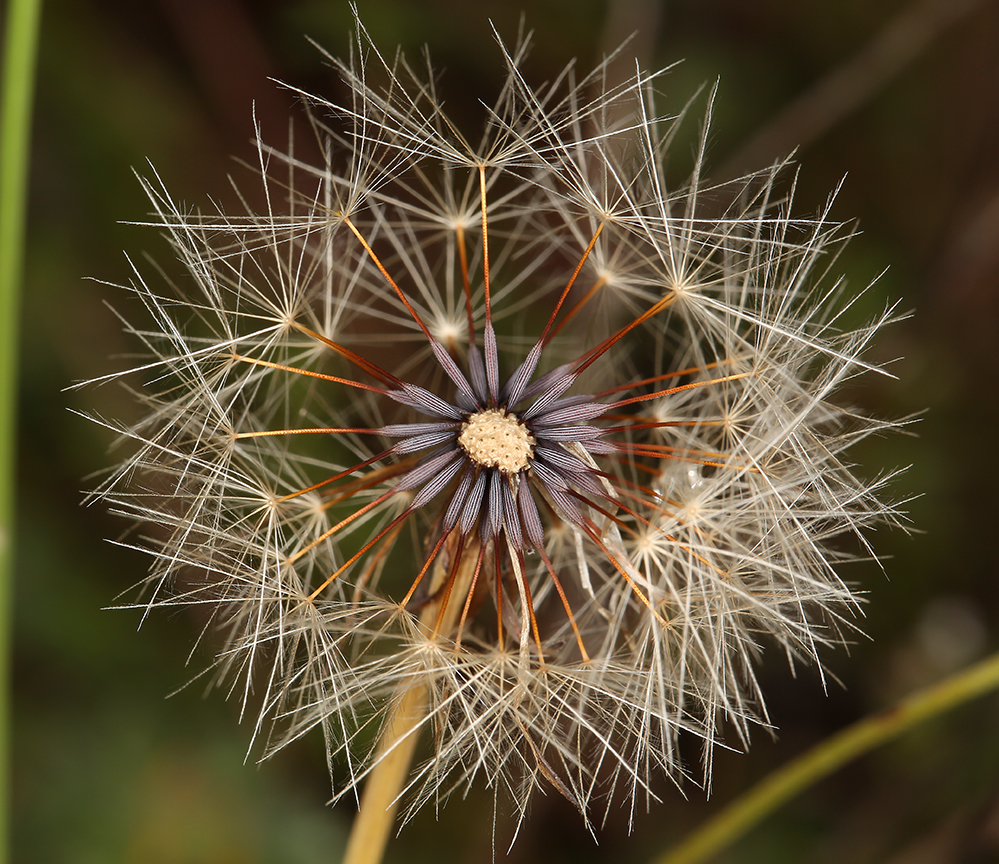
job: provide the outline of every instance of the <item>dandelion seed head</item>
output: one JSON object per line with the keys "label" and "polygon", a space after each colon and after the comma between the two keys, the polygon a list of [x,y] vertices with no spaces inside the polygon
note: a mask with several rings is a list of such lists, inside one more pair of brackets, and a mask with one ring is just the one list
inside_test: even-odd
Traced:
{"label": "dandelion seed head", "polygon": [[148,415],[122,432],[135,447],[98,492],[120,512],[157,527],[141,608],[189,604],[211,609],[225,636],[216,667],[235,695],[262,704],[253,732],[270,754],[318,726],[325,733],[338,796],[354,792],[390,748],[393,710],[407,693],[420,697],[412,731],[424,749],[407,782],[408,813],[476,782],[489,786],[524,816],[533,789],[554,788],[586,814],[603,800],[651,801],[657,771],[680,782],[694,773],[680,758],[685,738],[702,742],[702,781],[709,784],[713,749],[723,739],[744,746],[767,710],[754,668],[765,643],[821,665],[824,648],[845,641],[857,602],[838,570],[852,559],[839,537],[867,548],[866,529],[899,518],[880,481],[865,481],[844,454],[854,442],[892,425],[838,407],[838,388],[858,375],[879,372],[863,353],[890,311],[855,332],[839,330],[840,289],[823,288],[828,261],[845,236],[827,214],[793,221],[777,168],[711,188],[715,216],[702,213],[704,137],[691,178],[664,184],[668,150],[683,120],[655,107],[662,74],[641,72],[618,86],[607,82],[604,69],[532,90],[520,70],[527,45],[499,46],[508,75],[480,137],[461,133],[437,98],[434,79],[378,52],[358,23],[358,48],[348,62],[330,58],[351,93],[337,104],[308,95],[327,161],[315,167],[260,141],[264,212],[195,214],[176,205],[159,182],[144,185],[191,278],[173,299],[136,276],[131,287],[154,321],[134,328],[151,355],[134,370]]}

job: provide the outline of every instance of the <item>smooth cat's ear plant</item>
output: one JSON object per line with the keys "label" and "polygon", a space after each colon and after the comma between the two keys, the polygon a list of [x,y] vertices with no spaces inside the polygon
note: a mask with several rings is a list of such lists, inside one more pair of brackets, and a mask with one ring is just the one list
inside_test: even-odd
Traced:
{"label": "smooth cat's ear plant", "polygon": [[[537,89],[521,77],[526,40],[502,49],[507,78],[478,138],[465,133],[442,109],[434,75],[382,57],[360,27],[353,60],[331,60],[351,95],[337,104],[308,96],[325,159],[314,165],[259,143],[260,206],[234,216],[183,211],[156,180],[145,187],[187,277],[163,290],[136,271],[131,285],[153,322],[130,327],[149,357],[122,374],[146,408],[145,419],[120,430],[135,446],[97,494],[145,528],[134,542],[153,557],[138,607],[198,606],[214,625],[219,679],[241,698],[268,753],[316,727],[323,729],[337,796],[351,791],[401,753],[417,753],[391,793],[416,808],[476,781],[494,789],[521,818],[534,788],[556,788],[588,818],[599,800],[649,801],[654,775],[710,777],[712,750],[723,733],[739,745],[767,714],[753,667],[767,646],[813,663],[849,632],[857,601],[835,568],[868,551],[864,530],[896,515],[879,493],[885,479],[859,479],[844,451],[888,425],[837,405],[837,392],[848,380],[877,370],[863,354],[890,311],[855,330],[841,324],[854,298],[830,272],[848,231],[825,216],[796,220],[779,167],[715,187],[701,179],[703,135],[691,175],[674,184],[667,154],[685,113],[665,118],[655,108],[663,73],[640,73],[620,86],[607,83],[606,65],[577,80],[573,68]],[[682,765],[677,742],[685,736],[702,742],[703,767]]]}

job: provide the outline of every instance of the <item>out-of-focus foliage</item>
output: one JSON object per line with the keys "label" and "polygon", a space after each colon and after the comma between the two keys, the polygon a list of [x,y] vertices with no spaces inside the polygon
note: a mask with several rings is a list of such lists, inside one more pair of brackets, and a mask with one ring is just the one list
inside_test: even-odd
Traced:
{"label": "out-of-focus foliage", "polygon": [[[100,540],[127,528],[99,508],[79,508],[85,477],[108,463],[106,437],[65,410],[85,398],[87,408],[125,419],[133,409],[116,388],[60,393],[70,382],[108,372],[114,356],[135,350],[103,302],[121,303],[122,293],[84,277],[124,282],[129,272],[122,250],[169,259],[152,233],[117,221],[145,219],[147,205],[130,169],[151,161],[177,196],[200,205],[210,196],[231,204],[231,155],[250,160],[253,110],[266,138],[282,145],[291,127],[304,153],[311,134],[293,95],[267,80],[268,75],[321,94],[338,86],[305,34],[339,55],[347,49],[350,7],[344,2],[53,0],[45,9],[37,101],[23,345],[15,727],[15,860],[23,862],[313,862],[337,860],[350,808],[323,809],[328,788],[320,741],[307,740],[261,768],[243,764],[250,730],[231,723],[238,709],[197,682],[165,699],[202,669],[208,655],[195,652],[186,668],[178,658],[202,625],[193,615],[154,616],[141,625],[135,612],[101,611],[143,576],[146,560]],[[913,465],[897,487],[900,495],[922,493],[909,507],[918,534],[878,537],[887,577],[873,564],[846,573],[869,593],[866,641],[828,661],[841,680],[825,694],[814,674],[792,678],[781,661],[768,666],[766,688],[779,739],[758,735],[749,756],[719,756],[712,801],[691,785],[686,802],[664,781],[653,816],[638,815],[629,839],[626,813],[615,814],[594,843],[559,796],[539,797],[511,855],[520,862],[644,861],[766,772],[839,727],[999,645],[999,583],[995,549],[999,332],[999,7],[983,0],[930,28],[935,35],[920,46],[918,23],[952,2],[800,4],[784,0],[611,4],[549,0],[526,10],[538,44],[529,63],[533,81],[551,77],[574,55],[587,69],[632,29],[646,66],[686,59],[665,81],[682,99],[696,84],[720,79],[708,166],[757,168],[810,135],[804,127],[742,166],[746,143],[809,92],[819,118],[836,107],[817,85],[828,73],[858,68],[842,85],[856,104],[803,147],[797,206],[819,210],[827,190],[847,175],[832,216],[859,219],[862,231],[841,262],[858,287],[890,265],[868,302],[900,297],[917,313],[874,346],[880,358],[905,357],[892,368],[900,377],[850,394],[857,404],[889,417],[929,409],[913,436],[867,445],[871,465]],[[993,698],[968,707],[847,768],[765,824],[726,857],[730,862],[795,861],[975,861],[999,854],[999,701]],[[448,112],[476,114],[476,95],[494,90],[497,53],[486,18],[512,37],[521,19],[516,3],[370,0],[359,11],[380,45],[402,43],[414,58],[425,42],[445,76]],[[422,813],[389,850],[390,862],[491,860],[491,797],[474,794],[441,814]],[[878,69],[901,45],[897,73],[878,83]],[[849,65],[873,43],[872,62]],[[892,26],[900,39],[880,38]]]}

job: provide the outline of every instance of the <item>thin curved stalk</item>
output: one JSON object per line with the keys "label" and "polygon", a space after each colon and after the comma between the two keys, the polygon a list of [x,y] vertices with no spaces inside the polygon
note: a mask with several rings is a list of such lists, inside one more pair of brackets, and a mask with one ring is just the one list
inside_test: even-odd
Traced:
{"label": "thin curved stalk", "polygon": [[999,652],[974,665],[910,696],[894,706],[863,719],[824,740],[807,752],[771,774],[730,804],[680,843],[655,860],[652,864],[694,864],[705,861],[731,844],[785,803],[812,785],[859,756],[899,736],[923,722],[984,694],[999,688]]}

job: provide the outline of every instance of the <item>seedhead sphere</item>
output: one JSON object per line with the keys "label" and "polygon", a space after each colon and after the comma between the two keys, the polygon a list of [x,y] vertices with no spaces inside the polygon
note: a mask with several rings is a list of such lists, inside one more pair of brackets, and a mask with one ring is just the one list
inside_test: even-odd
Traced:
{"label": "seedhead sphere", "polygon": [[[837,392],[848,379],[879,371],[863,355],[890,310],[858,329],[842,329],[841,311],[855,299],[827,272],[848,232],[826,215],[792,219],[790,194],[778,194],[782,166],[715,187],[702,178],[703,137],[692,175],[673,184],[665,162],[684,118],[656,112],[665,74],[641,72],[621,85],[608,84],[605,65],[578,80],[571,65],[554,83],[533,89],[520,73],[528,43],[500,47],[507,77],[479,139],[462,132],[442,108],[434,75],[382,57],[359,24],[352,61],[329,59],[350,92],[341,103],[306,95],[325,158],[315,165],[259,142],[259,175],[266,206],[237,215],[192,213],[176,205],[158,180],[144,185],[188,277],[175,296],[136,274],[130,287],[154,320],[133,328],[150,353],[129,375],[148,415],[123,432],[135,449],[98,492],[113,508],[150,528],[151,569],[139,607],[194,605],[209,611],[225,642],[217,657],[219,679],[260,709],[254,733],[271,753],[318,725],[324,732],[338,796],[356,788],[388,751],[418,739],[421,753],[405,785],[411,810],[478,780],[509,800],[522,818],[534,788],[555,788],[587,815],[596,800],[652,798],[651,778],[689,774],[677,752],[681,736],[701,739],[705,779],[722,731],[741,744],[766,708],[753,670],[763,645],[778,645],[790,661],[813,660],[847,634],[856,601],[837,568],[851,557],[840,542],[896,515],[880,497],[885,478],[862,480],[843,455],[856,442],[891,425],[837,406]],[[415,718],[401,731],[391,718],[404,700]]]}

